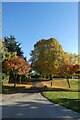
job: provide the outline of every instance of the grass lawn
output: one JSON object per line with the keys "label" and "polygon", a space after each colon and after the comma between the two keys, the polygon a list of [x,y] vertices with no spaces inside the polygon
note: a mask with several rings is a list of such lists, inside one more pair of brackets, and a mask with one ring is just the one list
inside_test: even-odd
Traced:
{"label": "grass lawn", "polygon": [[[54,79],[53,78],[52,83],[53,84],[51,88],[51,81],[48,81],[44,82],[43,80],[42,84],[47,86],[48,87],[47,91],[43,91],[42,95],[46,97],[48,99],[54,103],[58,103],[59,105],[64,106],[78,112],[80,112],[80,107],[79,109],[80,103],[80,97],[78,96],[80,96],[80,86],[79,88],[80,84],[80,80],[78,79],[72,79],[68,80],[70,81],[71,88],[68,87],[67,80],[65,79]],[[69,91],[64,91],[64,90],[68,90]],[[73,92],[71,91],[75,91],[75,92]],[[79,92],[76,92],[77,91],[79,91]]]}
{"label": "grass lawn", "polygon": [[54,91],[56,92],[52,91],[46,91],[48,92],[44,92],[41,94],[49,100],[53,102],[54,103],[58,103],[58,104],[67,108],[69,108],[75,111],[80,112],[80,106],[79,108],[80,104],[80,100],[79,96],[80,92],[58,92]]}
{"label": "grass lawn", "polygon": [[80,90],[80,86],[79,88],[80,84],[80,80],[78,79],[71,79],[69,80],[71,88],[68,87],[68,84],[66,79],[62,79],[58,78],[57,79],[53,79],[52,82],[52,87],[51,86],[51,81],[42,81],[42,84],[47,86],[49,88],[56,88],[60,88],[68,90]]}
{"label": "grass lawn", "polygon": [[[52,82],[53,84],[51,88],[51,81],[45,80],[44,82],[44,78],[42,81],[41,79],[41,83],[42,83],[44,87],[46,84],[47,88],[47,91],[50,91],[48,90],[52,91],[54,89],[55,92],[57,88],[57,91],[61,91],[63,88],[63,92],[65,90],[79,90],[80,80],[76,79],[70,79],[70,82],[71,88],[68,87],[67,80],[65,79],[53,79]],[[21,90],[19,89],[30,88],[32,86],[32,82],[29,82],[25,84],[16,84],[16,88],[12,87],[15,85],[13,84],[8,84],[10,83],[3,84],[2,91],[4,93],[6,93]],[[33,82],[33,79],[32,80]]]}

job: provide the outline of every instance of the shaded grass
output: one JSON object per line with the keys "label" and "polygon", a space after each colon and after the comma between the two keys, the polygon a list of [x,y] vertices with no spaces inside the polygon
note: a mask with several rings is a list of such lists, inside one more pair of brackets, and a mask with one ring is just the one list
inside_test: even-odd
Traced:
{"label": "shaded grass", "polygon": [[18,91],[22,89],[24,89],[24,87],[15,87],[15,88],[12,86],[2,86],[2,92],[3,94],[8,93],[6,94],[11,93],[13,93]]}
{"label": "shaded grass", "polygon": [[79,108],[80,104],[80,100],[79,96],[80,92],[58,92],[54,91],[56,92],[51,91],[49,92],[48,90],[47,92],[43,92],[42,95],[52,102],[55,103],[59,104],[60,105],[73,110],[77,112],[80,112],[80,106]]}
{"label": "shaded grass", "polygon": [[6,94],[10,93],[19,92],[25,90],[27,88],[31,87],[32,83],[29,83],[29,85],[27,84],[28,85],[24,84],[16,84],[16,87],[14,87],[14,84],[12,84],[6,83],[8,84],[4,84],[2,87],[2,93],[4,94],[8,93]]}

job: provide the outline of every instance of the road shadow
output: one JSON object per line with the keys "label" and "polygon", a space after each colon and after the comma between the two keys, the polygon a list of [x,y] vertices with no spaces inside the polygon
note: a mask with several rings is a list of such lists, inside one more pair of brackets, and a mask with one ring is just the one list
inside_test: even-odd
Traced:
{"label": "road shadow", "polygon": [[15,101],[15,104],[12,103],[10,104],[3,105],[2,110],[2,117],[5,118],[59,118],[59,119],[61,118],[62,120],[66,120],[67,117],[67,119],[68,120],[68,118],[71,118],[71,120],[74,120],[75,117],[75,120],[78,120],[80,114],[73,112],[69,109],[65,109],[64,107],[59,106],[55,104],[54,105],[49,102],[45,102],[47,101],[45,100],[38,99],[34,101],[29,100],[25,101],[21,101],[19,100]]}

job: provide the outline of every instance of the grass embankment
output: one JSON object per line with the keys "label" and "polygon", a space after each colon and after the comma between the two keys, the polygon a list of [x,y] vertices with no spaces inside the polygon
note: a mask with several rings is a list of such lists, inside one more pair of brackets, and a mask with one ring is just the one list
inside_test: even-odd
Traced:
{"label": "grass embankment", "polygon": [[[80,90],[79,85],[80,87],[80,80],[76,79],[71,79],[70,82],[71,88],[69,88],[67,83],[66,79],[61,79],[63,80],[58,79],[54,79],[52,82],[53,84],[52,88],[50,85],[51,85],[50,81],[44,82],[42,82],[43,84],[47,86],[50,91],[48,91],[48,90],[43,92],[42,95],[48,99],[49,100],[53,102],[54,103],[56,103],[67,108],[71,109],[75,111],[80,112],[80,106],[79,108],[80,104],[80,99],[79,95],[80,97],[80,92],[77,92]],[[70,92],[72,91],[77,91],[75,92]],[[69,91],[64,91],[64,90],[68,90]],[[62,88],[62,92],[61,90]]]}
{"label": "grass embankment", "polygon": [[51,89],[51,88],[56,88],[59,89],[59,88],[67,90],[72,90],[77,91],[78,90],[79,92],[80,88],[79,85],[80,87],[80,80],[76,79],[70,79],[69,82],[71,87],[69,88],[68,84],[66,79],[53,79],[52,82],[52,87],[51,86],[51,81],[42,81],[42,83],[45,87],[46,86]]}

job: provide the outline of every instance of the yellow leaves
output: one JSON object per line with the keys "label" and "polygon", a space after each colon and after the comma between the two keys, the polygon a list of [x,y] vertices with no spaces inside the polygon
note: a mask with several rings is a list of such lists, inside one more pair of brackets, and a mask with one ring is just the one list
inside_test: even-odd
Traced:
{"label": "yellow leaves", "polygon": [[[31,57],[32,61],[33,69],[43,74],[43,73],[47,73],[45,74],[50,75],[48,74],[55,75],[53,74],[57,75],[58,73],[58,71],[61,75],[62,73],[65,74],[70,72],[71,75],[71,71],[68,70],[70,70],[72,66],[70,65],[74,63],[75,63],[79,62],[80,64],[80,54],[78,59],[78,56],[64,52],[62,47],[59,43],[55,38],[51,38],[47,40],[43,39],[38,42],[34,45],[34,49],[32,55],[31,53],[32,59]],[[61,71],[61,73],[60,73],[59,71]],[[69,62],[70,64],[68,64]]]}
{"label": "yellow leaves", "polygon": [[[56,74],[56,72],[58,68],[59,65],[58,65],[60,61],[61,61],[63,56],[62,55],[63,52],[62,47],[59,43],[55,38],[49,38],[51,39],[45,40],[43,39],[35,44],[34,46],[34,50],[32,54],[30,55],[32,55],[32,59],[33,69],[39,71],[40,71],[40,73],[52,74]],[[35,59],[36,57],[36,61]]]}

